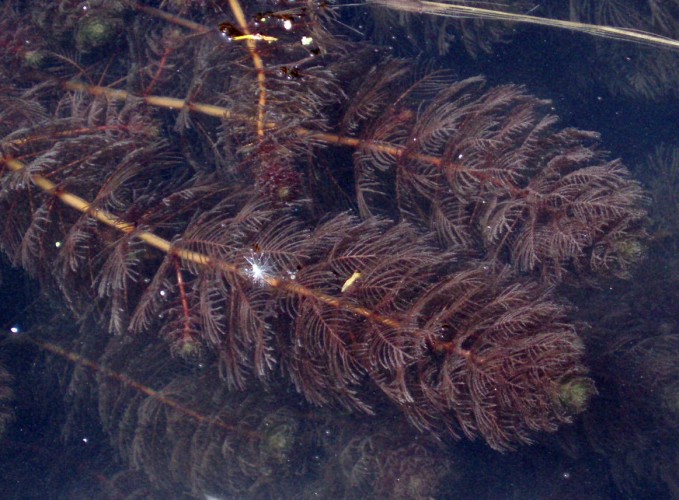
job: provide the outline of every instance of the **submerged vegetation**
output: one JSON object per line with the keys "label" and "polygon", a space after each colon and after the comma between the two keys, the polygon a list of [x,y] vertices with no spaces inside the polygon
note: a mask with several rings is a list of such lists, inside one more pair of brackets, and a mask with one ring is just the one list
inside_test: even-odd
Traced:
{"label": "submerged vegetation", "polygon": [[[472,5],[416,1],[369,1],[353,5],[323,2],[46,2],[3,3],[0,84],[0,244],[11,263],[28,271],[51,294],[59,332],[40,325],[24,339],[68,363],[45,361],[68,401],[65,434],[76,432],[74,421],[97,422],[125,466],[106,481],[110,496],[131,495],[127,483],[184,495],[327,497],[444,497],[453,485],[473,490],[459,438],[480,439],[496,451],[515,450],[585,415],[577,429],[612,465],[612,480],[628,493],[638,487],[615,472],[621,460],[602,438],[614,432],[597,419],[608,398],[636,364],[608,360],[612,352],[638,360],[664,396],[658,405],[676,421],[675,375],[670,366],[661,378],[638,336],[606,333],[618,317],[582,319],[602,298],[594,292],[631,279],[643,258],[674,237],[671,227],[661,239],[648,219],[649,196],[623,163],[601,149],[599,134],[560,125],[551,103],[514,84],[493,85],[434,59],[424,65],[379,42],[401,28],[423,50],[435,31],[437,53],[445,53],[459,32],[475,58],[510,40],[513,28]],[[658,9],[646,30],[661,25],[661,36],[677,38],[671,16]],[[676,55],[668,39],[645,34],[640,41],[672,59]],[[642,89],[659,87],[650,79],[638,87],[648,99],[674,92],[671,72],[657,72],[669,82],[657,95]],[[571,2],[581,18],[602,24],[585,2]],[[505,10],[521,14],[534,11],[519,1]],[[640,404],[637,393],[624,394],[630,405]],[[476,9],[476,15],[459,19],[461,9]],[[6,395],[9,377],[1,377],[0,395]],[[579,31],[612,34],[580,24]],[[658,491],[674,488],[658,479]]]}

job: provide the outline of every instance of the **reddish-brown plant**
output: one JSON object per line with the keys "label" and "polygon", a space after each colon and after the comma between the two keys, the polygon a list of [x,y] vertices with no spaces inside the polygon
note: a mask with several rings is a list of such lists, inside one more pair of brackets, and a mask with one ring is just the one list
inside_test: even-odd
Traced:
{"label": "reddish-brown plant", "polygon": [[[608,162],[590,143],[594,135],[573,130],[554,131],[554,119],[542,111],[544,104],[515,86],[484,90],[481,78],[451,84],[446,74],[433,73],[405,86],[405,65],[391,61],[376,66],[383,87],[365,88],[353,73],[354,60],[327,31],[319,32],[317,48],[286,44],[261,49],[255,44],[225,47],[223,33],[171,18],[171,23],[195,29],[182,43],[159,43],[167,36],[147,14],[162,16],[151,8],[136,7],[146,14],[138,17],[124,57],[111,61],[108,72],[85,71],[99,86],[41,76],[46,83],[30,84],[8,73],[0,76],[16,102],[28,102],[35,113],[8,113],[8,132],[1,140],[0,212],[3,216],[1,246],[13,261],[59,287],[79,315],[95,300],[115,334],[157,333],[189,361],[204,352],[217,357],[222,378],[228,388],[247,390],[255,383],[288,382],[310,402],[373,414],[386,401],[401,409],[417,428],[440,435],[481,437],[499,451],[530,441],[534,432],[553,430],[583,408],[593,390],[582,362],[582,346],[560,303],[535,278],[551,283],[601,270],[622,274],[639,251],[642,191],[617,162]],[[328,159],[329,144],[353,148],[356,161],[348,166]],[[163,76],[173,59],[187,66],[175,80]],[[342,197],[357,209],[357,217],[336,210]],[[61,203],[80,196],[79,213]],[[324,28],[311,13],[303,25]],[[575,385],[581,388],[579,402],[567,394]],[[348,105],[345,117],[333,109],[338,102]],[[122,73],[128,90],[115,89]],[[74,77],[85,68],[73,60]],[[286,190],[300,194],[291,204]],[[328,185],[331,195],[313,188]],[[167,96],[146,96],[150,89]]]}

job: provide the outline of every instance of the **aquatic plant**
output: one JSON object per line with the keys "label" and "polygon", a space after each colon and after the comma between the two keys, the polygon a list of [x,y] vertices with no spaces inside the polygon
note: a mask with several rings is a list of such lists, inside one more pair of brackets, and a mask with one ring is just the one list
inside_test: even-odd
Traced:
{"label": "aquatic plant", "polygon": [[[8,3],[3,13],[16,27],[5,35],[3,116],[0,245],[15,263],[62,291],[75,316],[82,318],[94,302],[113,333],[129,336],[156,333],[178,357],[194,363],[215,356],[224,390],[257,391],[264,387],[294,387],[309,403],[367,414],[384,413],[385,403],[400,410],[416,428],[437,437],[480,437],[497,450],[511,449],[557,427],[585,409],[595,391],[582,360],[582,344],[552,284],[596,281],[600,275],[626,276],[643,252],[645,195],[620,162],[608,160],[591,132],[559,130],[545,103],[516,86],[487,87],[480,77],[455,82],[448,73],[434,70],[415,78],[410,63],[395,60],[379,49],[351,39],[330,4],[313,2],[283,11],[243,11],[232,1],[228,22],[207,6],[170,3],[191,20],[143,4],[127,3],[118,16],[132,21],[109,58],[97,58],[77,40],[18,14],[23,7]],[[278,432],[261,430],[271,464],[285,456],[297,423],[291,421]],[[142,446],[132,460],[153,467],[153,450]],[[30,50],[18,40],[28,32],[32,38]]]}

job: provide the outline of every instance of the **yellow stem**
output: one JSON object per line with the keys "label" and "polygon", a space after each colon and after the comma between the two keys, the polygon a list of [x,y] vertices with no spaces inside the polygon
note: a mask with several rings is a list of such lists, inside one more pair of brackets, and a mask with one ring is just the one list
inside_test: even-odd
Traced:
{"label": "yellow stem", "polygon": [[[202,253],[173,247],[171,242],[149,231],[137,230],[134,225],[119,218],[105,210],[92,207],[91,203],[76,195],[61,189],[52,181],[41,175],[33,174],[30,179],[40,189],[56,197],[66,205],[92,217],[104,224],[117,230],[128,234],[134,232],[134,236],[140,239],[150,246],[168,254],[173,255],[185,261],[189,261],[201,266],[217,268],[226,272],[246,276],[245,271],[234,264],[213,258]],[[330,295],[310,289],[293,281],[286,280],[273,277],[265,277],[264,282],[272,288],[279,289],[298,296],[312,298],[336,308],[342,309],[363,317],[371,321],[394,328],[398,328],[402,325],[396,320],[376,313],[364,307],[354,305]],[[0,161],[16,172],[24,170],[25,165],[17,160],[0,156]]]}
{"label": "yellow stem", "polygon": [[[223,107],[207,104],[190,102],[181,99],[161,96],[137,96],[126,91],[99,86],[94,86],[76,81],[67,81],[62,85],[68,90],[88,93],[95,96],[105,96],[112,99],[123,101],[133,97],[153,106],[176,110],[185,109],[209,116],[227,119],[239,119],[245,121],[253,121],[252,118],[234,113]],[[372,141],[315,131],[302,127],[296,127],[293,131],[295,135],[312,139],[331,145],[340,145],[357,148],[362,147],[375,151],[392,155],[396,157],[403,155],[406,151],[404,147],[391,144]],[[420,161],[435,165],[441,165],[441,159],[437,157],[413,152],[409,156]],[[272,129],[277,127],[276,122],[266,122],[262,124],[264,129]]]}
{"label": "yellow stem", "polygon": [[[257,72],[257,78],[259,89],[257,129],[257,133],[260,138],[264,137],[265,127],[264,123],[265,117],[265,110],[267,98],[266,85],[265,70],[263,62],[257,50],[256,46],[257,42],[252,37],[248,37],[246,43]],[[251,35],[247,23],[243,10],[238,0],[229,0],[230,7],[242,32],[247,35]]]}

